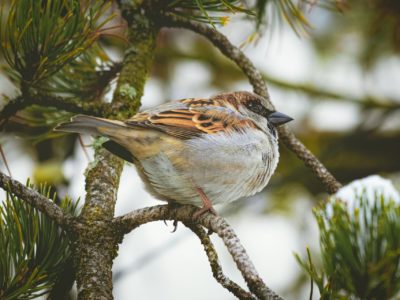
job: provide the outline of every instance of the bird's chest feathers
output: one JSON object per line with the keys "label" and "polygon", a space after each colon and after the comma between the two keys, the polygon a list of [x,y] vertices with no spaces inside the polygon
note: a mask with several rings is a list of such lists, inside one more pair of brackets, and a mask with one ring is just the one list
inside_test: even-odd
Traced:
{"label": "bird's chest feathers", "polygon": [[195,187],[201,188],[213,203],[229,202],[245,196],[254,194],[262,189],[266,185],[276,166],[278,158],[278,151],[277,144],[262,133],[251,132],[249,133],[236,133],[231,135],[219,134],[207,135],[201,138],[189,140],[179,146],[166,144],[157,155],[142,161],[145,173],[151,183],[158,193],[165,195],[172,199],[178,199],[178,202],[185,202],[188,198],[194,205],[198,199]]}
{"label": "bird's chest feathers", "polygon": [[251,195],[259,191],[264,188],[275,169],[278,161],[278,146],[276,140],[272,137],[266,136],[263,132],[255,131],[249,131],[251,132],[237,133],[230,135],[210,135],[201,140],[192,141],[189,146],[191,162],[190,169],[197,182],[200,182],[211,190],[219,190],[215,188],[218,184],[229,195],[223,195],[226,197],[236,198]]}

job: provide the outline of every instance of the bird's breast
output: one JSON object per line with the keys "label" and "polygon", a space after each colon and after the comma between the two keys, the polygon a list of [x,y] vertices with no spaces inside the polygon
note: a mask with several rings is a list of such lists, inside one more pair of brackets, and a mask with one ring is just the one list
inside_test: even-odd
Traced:
{"label": "bird's breast", "polygon": [[251,130],[242,132],[209,134],[188,140],[182,140],[178,143],[166,139],[160,142],[161,147],[157,153],[140,161],[147,183],[151,186],[150,190],[159,198],[190,204],[201,205],[201,201],[196,188],[201,188],[213,204],[228,202],[247,196],[252,195],[264,188],[276,167],[278,159],[278,147],[275,139],[270,139],[268,135],[258,130]]}
{"label": "bird's breast", "polygon": [[210,198],[213,203],[230,202],[242,197],[252,195],[264,188],[268,182],[277,165],[279,154],[276,139],[267,135],[259,130],[250,130],[242,132],[237,132],[229,134],[224,133],[209,135],[202,138],[190,140],[186,145],[187,149],[184,161],[188,161],[187,170],[194,182],[200,186]]}

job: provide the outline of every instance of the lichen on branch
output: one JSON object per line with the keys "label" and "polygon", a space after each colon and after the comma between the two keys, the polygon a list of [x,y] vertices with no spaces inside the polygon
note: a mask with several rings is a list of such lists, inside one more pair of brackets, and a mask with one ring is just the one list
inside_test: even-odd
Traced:
{"label": "lichen on branch", "polygon": [[[119,240],[109,225],[113,217],[119,183],[124,161],[101,148],[95,150],[95,160],[89,167],[86,173],[86,197],[84,207],[80,217],[85,225],[81,232],[79,233],[75,243],[75,264],[77,272],[78,299],[99,299],[103,297],[112,299],[112,264],[117,252]],[[120,120],[136,113],[140,105],[140,100],[143,93],[145,82],[153,61],[156,34],[157,30],[142,8],[134,10],[129,10],[130,15],[134,18],[135,22],[128,21],[128,39],[129,45],[124,57],[116,89],[114,93],[112,103],[114,112],[113,117]],[[121,15],[126,15],[123,9]]]}
{"label": "lichen on branch", "polygon": [[222,218],[209,213],[202,215],[193,221],[193,216],[197,209],[196,207],[188,205],[174,207],[167,205],[159,205],[136,210],[120,217],[115,218],[112,222],[115,232],[119,232],[122,236],[144,224],[155,221],[164,220],[176,220],[188,224],[194,221],[198,224],[216,233],[223,241],[246,282],[251,293],[255,295],[258,299],[281,300],[282,298],[269,288],[265,284],[259,275],[254,266],[245,249],[240,242],[234,231],[226,221]]}

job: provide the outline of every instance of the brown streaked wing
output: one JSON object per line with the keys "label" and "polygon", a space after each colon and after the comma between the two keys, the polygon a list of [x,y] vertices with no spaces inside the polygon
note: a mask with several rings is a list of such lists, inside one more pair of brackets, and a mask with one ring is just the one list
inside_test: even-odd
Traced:
{"label": "brown streaked wing", "polygon": [[212,134],[223,131],[227,132],[243,130],[244,127],[251,127],[256,128],[255,124],[249,119],[242,118],[237,114],[233,114],[223,110],[196,110],[192,105],[191,108],[185,109],[172,109],[152,114],[144,112],[136,115],[132,118],[125,121],[126,125],[155,129],[176,137],[183,139],[188,139],[205,134]]}

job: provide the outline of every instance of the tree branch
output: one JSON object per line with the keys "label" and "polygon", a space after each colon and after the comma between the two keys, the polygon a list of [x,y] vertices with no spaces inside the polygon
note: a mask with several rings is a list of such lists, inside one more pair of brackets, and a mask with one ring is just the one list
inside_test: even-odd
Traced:
{"label": "tree branch", "polygon": [[41,94],[39,94],[32,96],[19,96],[9,101],[3,108],[0,113],[0,130],[2,130],[6,123],[8,119],[20,110],[32,105],[47,106],[53,107],[70,112],[76,113],[80,113],[97,116],[106,116],[110,115],[113,109],[110,104],[102,102],[81,102],[75,101],[61,97]]}
{"label": "tree branch", "polygon": [[350,102],[361,106],[364,108],[375,108],[395,110],[400,109],[399,99],[390,98],[386,97],[377,97],[373,95],[366,95],[362,97],[358,97],[353,95],[347,94],[342,94],[329,90],[324,89],[307,82],[298,83],[290,82],[284,80],[273,76],[269,74],[263,74],[263,78],[270,83],[282,89],[296,91],[305,94],[309,95],[311,99],[318,98],[327,98],[330,100],[335,100],[339,101],[346,100],[346,102]]}
{"label": "tree branch", "polygon": [[65,214],[63,210],[52,201],[45,197],[41,194],[35,190],[28,187],[15,180],[1,172],[0,173],[0,187],[9,192],[13,194],[19,198],[25,201],[45,214],[59,225],[65,229],[71,229],[72,221],[72,216]]}
{"label": "tree branch", "polygon": [[[233,61],[243,72],[248,78],[252,86],[255,93],[260,95],[267,99],[270,109],[276,110],[270,99],[268,90],[261,74],[239,48],[235,46],[222,34],[216,30],[204,24],[192,21],[172,15],[165,15],[159,18],[162,26],[172,27],[185,28],[193,31],[205,37],[227,57]],[[292,134],[286,125],[279,128],[279,133],[282,141],[288,149],[295,153],[298,158],[302,160],[307,167],[309,167],[314,174],[320,181],[328,193],[333,194],[342,186],[319,160]]]}
{"label": "tree branch", "polygon": [[242,299],[256,299],[253,295],[244,290],[237,284],[224,275],[221,265],[219,264],[218,255],[208,235],[205,231],[200,225],[191,223],[186,223],[185,221],[184,225],[197,235],[201,242],[207,255],[212,271],[214,278],[225,288],[234,294],[237,298]]}
{"label": "tree branch", "polygon": [[227,57],[233,61],[243,72],[248,77],[249,81],[253,87],[255,93],[267,99],[271,109],[275,109],[270,100],[269,92],[264,82],[261,74],[255,67],[251,61],[246,57],[242,51],[231,43],[224,35],[213,28],[208,26],[205,24],[185,19],[174,15],[167,14],[159,18],[160,26],[175,27],[188,29],[197,33],[205,37]]}
{"label": "tree branch", "polygon": [[[259,299],[278,300],[282,300],[282,298],[269,289],[260,277],[240,241],[233,230],[223,218],[209,214],[204,214],[195,220],[197,223],[214,232],[222,239],[246,282],[250,291]],[[120,217],[115,218],[112,222],[115,232],[119,232],[121,236],[146,223],[161,220],[177,220],[182,222],[188,224],[193,222],[193,214],[198,208],[189,205],[185,206],[173,207],[166,205],[160,205],[136,210]]]}
{"label": "tree branch", "polygon": [[[112,267],[113,261],[116,256],[120,240],[109,224],[113,218],[120,178],[124,162],[104,149],[95,149],[95,161],[89,165],[86,175],[86,197],[84,207],[80,217],[85,226],[79,233],[74,246],[74,254],[78,292],[78,299],[82,300],[103,299],[112,299]],[[116,88],[114,92],[112,104],[114,117],[118,119],[125,118],[136,113],[139,106],[147,76],[152,64],[155,46],[155,39],[157,31],[152,21],[144,15],[142,6],[130,11],[131,2],[127,7],[136,22],[128,22],[129,26],[128,33],[129,48],[126,50]],[[125,16],[125,8],[122,8],[122,15]]]}

